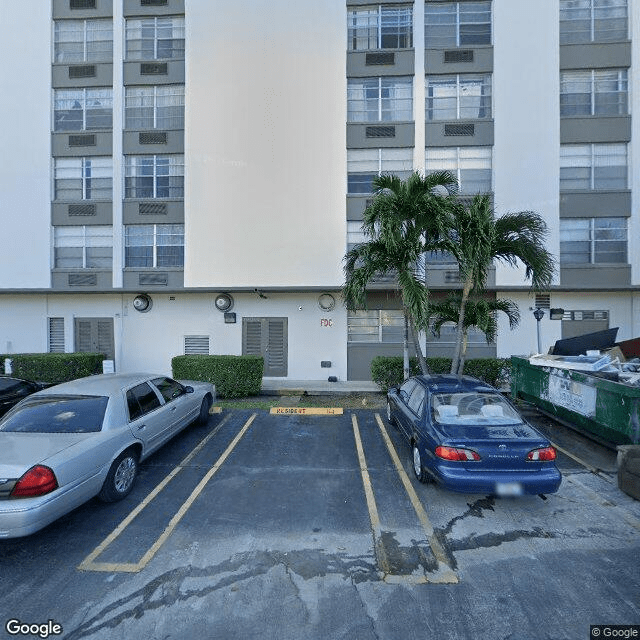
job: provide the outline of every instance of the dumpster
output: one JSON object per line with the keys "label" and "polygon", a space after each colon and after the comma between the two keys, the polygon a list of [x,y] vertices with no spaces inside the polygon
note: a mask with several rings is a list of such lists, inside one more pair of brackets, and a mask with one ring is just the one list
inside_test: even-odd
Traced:
{"label": "dumpster", "polygon": [[640,444],[640,387],[613,381],[584,371],[532,365],[526,357],[512,356],[511,393],[514,399],[520,398],[537,406],[562,420],[569,422],[578,429],[614,445],[631,444]]}

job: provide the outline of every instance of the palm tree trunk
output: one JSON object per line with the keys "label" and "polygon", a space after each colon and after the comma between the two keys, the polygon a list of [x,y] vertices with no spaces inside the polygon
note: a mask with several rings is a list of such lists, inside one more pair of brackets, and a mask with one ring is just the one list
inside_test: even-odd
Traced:
{"label": "palm tree trunk", "polygon": [[450,371],[451,374],[457,374],[460,364],[464,329],[465,309],[469,294],[473,286],[473,281],[470,275],[464,282],[460,306],[460,310],[456,335],[456,343]]}
{"label": "palm tree trunk", "polygon": [[457,375],[463,375],[464,366],[466,358],[466,352],[468,344],[468,333],[469,332],[465,331],[463,337],[463,343],[461,352],[460,357],[460,361],[459,366],[457,371]]}
{"label": "palm tree trunk", "polygon": [[405,308],[404,313],[404,322],[403,345],[403,377],[406,381],[410,376],[409,351],[409,315]]}
{"label": "palm tree trunk", "polygon": [[428,366],[419,341],[419,335],[414,324],[413,319],[410,319],[410,328],[415,347],[416,352],[420,368],[423,375],[429,375],[430,373]]}

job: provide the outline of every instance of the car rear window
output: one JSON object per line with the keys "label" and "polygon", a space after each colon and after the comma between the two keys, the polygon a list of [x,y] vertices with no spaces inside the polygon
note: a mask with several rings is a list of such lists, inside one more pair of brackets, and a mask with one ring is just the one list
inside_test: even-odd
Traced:
{"label": "car rear window", "polygon": [[511,425],[522,423],[521,417],[502,396],[496,393],[476,392],[463,392],[461,393],[442,393],[433,395],[431,401],[432,418],[436,422],[444,424],[462,425],[479,424]]}
{"label": "car rear window", "polygon": [[13,409],[0,420],[0,432],[49,433],[82,433],[99,432],[102,428],[108,400],[107,396],[61,396],[49,395],[27,399]]}

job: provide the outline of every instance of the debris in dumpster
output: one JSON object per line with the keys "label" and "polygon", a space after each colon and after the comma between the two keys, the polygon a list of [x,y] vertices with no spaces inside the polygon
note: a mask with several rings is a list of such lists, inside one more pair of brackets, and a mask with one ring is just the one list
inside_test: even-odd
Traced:
{"label": "debris in dumpster", "polygon": [[573,356],[586,355],[587,350],[605,350],[615,346],[618,327],[609,329],[564,339],[556,341],[552,351],[553,355]]}

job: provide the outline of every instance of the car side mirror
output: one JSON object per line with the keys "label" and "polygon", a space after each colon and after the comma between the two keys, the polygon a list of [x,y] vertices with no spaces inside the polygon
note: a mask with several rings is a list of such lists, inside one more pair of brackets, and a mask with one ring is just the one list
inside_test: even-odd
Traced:
{"label": "car side mirror", "polygon": [[186,393],[191,394],[189,393],[194,393],[194,388],[190,386],[185,386],[184,389]]}

